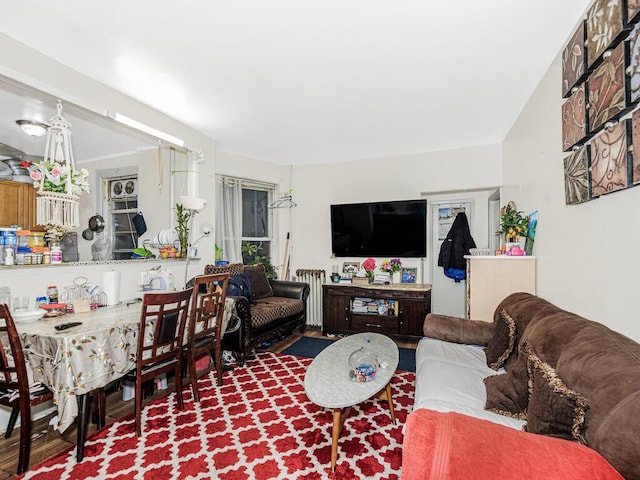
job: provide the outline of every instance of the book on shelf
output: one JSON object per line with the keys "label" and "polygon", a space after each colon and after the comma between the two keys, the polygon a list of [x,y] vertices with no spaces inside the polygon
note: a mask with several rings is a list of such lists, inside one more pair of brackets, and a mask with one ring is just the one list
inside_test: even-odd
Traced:
{"label": "book on shelf", "polygon": [[350,310],[353,313],[374,315],[383,315],[398,316],[399,310],[397,300],[389,299],[377,299],[358,297],[351,299]]}

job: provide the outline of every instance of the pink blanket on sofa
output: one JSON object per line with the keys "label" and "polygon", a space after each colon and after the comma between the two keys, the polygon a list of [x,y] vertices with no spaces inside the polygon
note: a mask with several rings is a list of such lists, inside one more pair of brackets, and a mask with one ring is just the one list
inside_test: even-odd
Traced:
{"label": "pink blanket on sofa", "polygon": [[623,480],[622,476],[597,452],[585,446],[569,441],[525,432],[495,424],[491,422],[452,412],[444,413],[419,408],[408,416],[403,447],[402,480],[444,480],[449,479],[500,480],[519,479],[570,480]]}

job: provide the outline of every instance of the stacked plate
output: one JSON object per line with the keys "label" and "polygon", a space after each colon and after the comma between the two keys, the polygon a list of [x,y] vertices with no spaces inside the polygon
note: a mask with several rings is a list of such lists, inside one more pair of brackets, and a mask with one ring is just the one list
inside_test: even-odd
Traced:
{"label": "stacked plate", "polygon": [[151,245],[155,247],[166,246],[174,246],[179,241],[179,237],[177,231],[174,228],[170,229],[162,230],[152,239]]}
{"label": "stacked plate", "polygon": [[[33,179],[31,179],[29,170],[21,165],[22,160],[18,158],[11,158],[3,161],[4,165],[9,168],[11,175],[8,179],[19,182],[28,183],[33,183]],[[0,171],[0,175],[2,175],[2,171]]]}
{"label": "stacked plate", "polygon": [[5,163],[4,161],[0,161],[0,180],[9,180],[13,177],[13,172],[10,166]]}
{"label": "stacked plate", "polygon": [[14,311],[12,315],[14,322],[19,323],[29,323],[37,321],[41,319],[47,312],[45,310],[38,308],[40,309],[26,310],[18,310]]}

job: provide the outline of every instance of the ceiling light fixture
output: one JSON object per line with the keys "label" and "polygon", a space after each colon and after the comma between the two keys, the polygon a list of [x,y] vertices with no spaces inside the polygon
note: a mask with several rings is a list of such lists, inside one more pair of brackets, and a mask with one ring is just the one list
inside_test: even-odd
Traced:
{"label": "ceiling light fixture", "polygon": [[24,133],[33,137],[40,137],[44,135],[47,131],[48,126],[47,124],[35,121],[22,119],[20,120],[16,120],[16,122],[20,127]]}
{"label": "ceiling light fixture", "polygon": [[148,134],[164,140],[180,147],[184,147],[185,143],[184,140],[137,121],[119,113],[115,112],[107,111],[107,117],[108,117],[118,122]]}

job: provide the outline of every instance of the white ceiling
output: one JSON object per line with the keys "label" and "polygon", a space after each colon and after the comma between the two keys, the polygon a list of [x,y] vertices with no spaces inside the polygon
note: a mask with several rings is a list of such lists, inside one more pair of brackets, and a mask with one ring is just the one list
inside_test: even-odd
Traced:
{"label": "white ceiling", "polygon": [[[46,136],[32,137],[22,132],[16,121],[21,119],[45,123],[57,113],[57,99],[53,97],[0,76],[0,159],[15,157],[39,161],[45,150]],[[79,164],[91,160],[157,146],[157,141],[148,136],[140,134],[105,117],[100,117],[63,101],[62,115],[71,125],[74,160]]]}
{"label": "white ceiling", "polygon": [[67,65],[161,111],[216,139],[219,149],[283,164],[321,163],[429,151],[500,142],[588,6],[591,0],[542,0],[532,1],[496,0],[268,0],[188,0],[114,0],[103,2],[80,0],[3,0],[0,27],[2,32]]}

